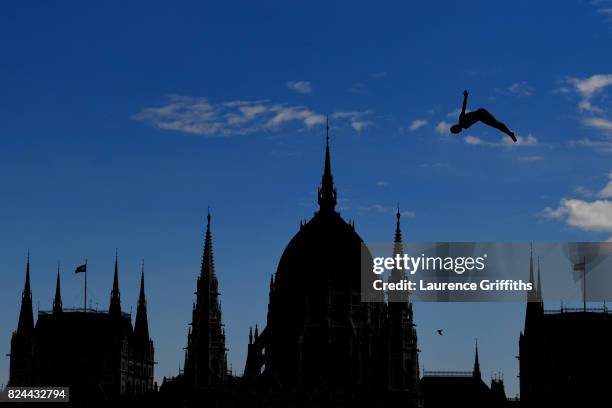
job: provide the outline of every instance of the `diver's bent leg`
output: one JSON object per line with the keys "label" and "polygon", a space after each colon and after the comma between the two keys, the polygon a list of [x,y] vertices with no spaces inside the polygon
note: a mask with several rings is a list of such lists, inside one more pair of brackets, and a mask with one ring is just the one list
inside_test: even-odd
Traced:
{"label": "diver's bent leg", "polygon": [[482,109],[478,109],[478,117],[481,122],[487,125],[495,128],[506,134],[511,137],[514,142],[518,141],[517,140],[513,132],[503,123],[498,121],[485,109],[481,108]]}

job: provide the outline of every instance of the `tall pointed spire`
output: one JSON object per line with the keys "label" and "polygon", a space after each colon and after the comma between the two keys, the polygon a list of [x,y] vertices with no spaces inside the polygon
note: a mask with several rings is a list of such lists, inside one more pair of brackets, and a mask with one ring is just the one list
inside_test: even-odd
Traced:
{"label": "tall pointed spire", "polygon": [[147,312],[145,292],[144,285],[144,259],[141,266],[141,276],[139,297],[137,307],[137,311],[134,329],[134,334],[137,341],[148,342],[149,338]]}
{"label": "tall pointed spire", "polygon": [[529,273],[529,282],[532,286],[532,291],[531,289],[528,293],[528,302],[533,302],[537,300],[536,284],[534,276],[533,250],[533,244],[531,244],[530,254]]}
{"label": "tall pointed spire", "polygon": [[201,275],[210,285],[209,290],[215,285],[216,277],[214,267],[214,260],[212,243],[211,220],[211,212],[209,206],[207,216],[207,224],[205,236],[205,240],[203,254],[202,258]]}
{"label": "tall pointed spire", "polygon": [[329,142],[329,121],[327,117],[326,122],[326,146],[324,172],[322,178],[321,186],[318,191],[318,203],[322,212],[332,212],[335,210],[335,206],[337,202],[337,196],[333,181],[333,177],[331,171],[331,164]]}
{"label": "tall pointed spire", "polygon": [[540,263],[540,259],[538,256],[538,275],[537,280],[538,278],[537,286],[537,290],[536,294],[538,302],[543,302],[542,282],[541,273]]}
{"label": "tall pointed spire", "polygon": [[213,252],[211,225],[211,213],[209,207],[207,215],[207,221],[200,275],[197,282],[196,303],[192,312],[191,334],[188,338],[186,357],[185,374],[191,387],[198,389],[204,387],[209,387],[214,384],[223,384],[227,370],[226,351],[218,286],[218,282],[215,271]]}
{"label": "tall pointed spire", "polygon": [[399,203],[397,207],[396,218],[396,226],[394,238],[394,252],[395,254],[399,254],[403,253],[402,235],[401,228],[401,214],[399,205]]}
{"label": "tall pointed spire", "polygon": [[30,333],[34,327],[33,321],[32,300],[32,294],[30,284],[30,257],[29,250],[27,256],[26,271],[26,275],[25,280],[24,289],[22,293],[22,300],[18,324],[17,331],[24,334]]}
{"label": "tall pointed spire", "polygon": [[478,342],[476,338],[475,345],[475,356],[473,372],[473,377],[481,379],[481,376],[479,361],[478,344]]}
{"label": "tall pointed spire", "polygon": [[62,302],[61,298],[60,281],[60,263],[58,262],[57,272],[56,285],[55,295],[53,305],[53,314],[58,314],[62,313]]}
{"label": "tall pointed spire", "polygon": [[109,315],[118,316],[122,315],[121,314],[120,293],[119,289],[118,276],[118,254],[116,249],[116,254],[114,268],[113,289],[112,287],[111,296],[109,310]]}

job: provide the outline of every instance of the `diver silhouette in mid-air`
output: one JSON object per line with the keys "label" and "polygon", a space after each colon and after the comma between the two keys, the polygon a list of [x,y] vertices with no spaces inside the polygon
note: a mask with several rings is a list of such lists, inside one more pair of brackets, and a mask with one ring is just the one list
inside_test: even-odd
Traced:
{"label": "diver silhouette in mid-air", "polygon": [[486,109],[482,108],[466,113],[468,91],[465,89],[463,104],[458,123],[450,127],[450,131],[454,134],[460,133],[463,129],[467,129],[479,121],[487,125],[497,129],[506,134],[516,143],[517,139],[514,133],[508,129],[506,125],[496,120]]}

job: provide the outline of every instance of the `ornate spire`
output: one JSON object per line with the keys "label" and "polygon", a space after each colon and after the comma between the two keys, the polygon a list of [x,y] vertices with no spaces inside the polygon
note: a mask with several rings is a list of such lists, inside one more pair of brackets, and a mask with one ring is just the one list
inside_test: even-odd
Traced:
{"label": "ornate spire", "polygon": [[61,298],[60,281],[60,263],[58,262],[57,272],[56,285],[55,295],[53,305],[53,312],[54,314],[58,314],[62,313],[62,302]]}
{"label": "ornate spire", "polygon": [[327,117],[326,128],[326,146],[324,172],[322,178],[321,186],[318,191],[318,203],[322,212],[331,212],[335,211],[335,206],[337,202],[336,191],[333,181],[333,177],[331,173],[331,165],[329,143],[329,121]]}
{"label": "ornate spire", "polygon": [[116,250],[116,255],[115,259],[114,270],[113,287],[112,289],[109,309],[109,315],[119,316],[121,313],[120,295],[118,279],[118,254]]}
{"label": "ornate spire", "polygon": [[215,271],[213,252],[211,225],[211,213],[209,207],[207,215],[207,222],[200,274],[197,282],[196,303],[192,313],[192,332],[188,339],[186,358],[185,373],[188,383],[194,388],[208,387],[214,384],[223,384],[227,370],[225,339],[222,320],[221,305],[219,299],[218,282]]}
{"label": "ornate spire", "polygon": [[207,216],[207,224],[205,236],[205,240],[202,259],[201,272],[201,276],[208,280],[210,285],[209,290],[212,289],[212,286],[216,280],[214,265],[214,260],[212,243],[211,222],[211,214],[209,206]]}
{"label": "ornate spire", "polygon": [[135,321],[134,334],[137,340],[145,342],[149,342],[149,337],[148,324],[146,302],[144,284],[144,261],[143,259],[141,269],[141,275],[140,290],[137,308],[136,320]]}
{"label": "ornate spire", "polygon": [[402,241],[402,237],[400,225],[400,220],[401,216],[399,204],[398,204],[397,208],[396,217],[396,224],[395,237],[394,242],[397,243],[401,243]]}
{"label": "ornate spire", "polygon": [[473,377],[480,379],[481,377],[480,367],[479,363],[478,344],[477,340],[476,338],[475,345],[475,357],[473,373]]}
{"label": "ornate spire", "polygon": [[30,333],[34,327],[33,321],[32,302],[32,294],[30,284],[30,259],[29,252],[28,250],[26,269],[26,276],[25,280],[24,289],[22,293],[22,300],[17,331],[24,334]]}

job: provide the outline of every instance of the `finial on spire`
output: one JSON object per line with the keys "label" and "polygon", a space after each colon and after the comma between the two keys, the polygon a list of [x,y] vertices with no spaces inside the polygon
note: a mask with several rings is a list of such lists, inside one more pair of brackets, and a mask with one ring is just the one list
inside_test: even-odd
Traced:
{"label": "finial on spire", "polygon": [[327,118],[326,133],[326,146],[325,157],[324,172],[322,177],[321,186],[318,191],[318,203],[322,211],[328,212],[332,212],[335,210],[335,206],[337,202],[336,195],[336,190],[333,183],[333,177],[331,173],[331,166],[329,142],[329,118]]}
{"label": "finial on spire", "polygon": [[326,139],[327,145],[329,142],[329,115],[326,115]]}
{"label": "finial on spire", "polygon": [[208,206],[207,215],[207,225],[210,226],[211,216],[211,210],[210,206]]}
{"label": "finial on spire", "polygon": [[396,219],[396,224],[395,237],[394,241],[397,245],[398,244],[402,242],[401,225],[400,221],[401,217],[401,213],[400,209],[399,204],[399,202],[397,206]]}

